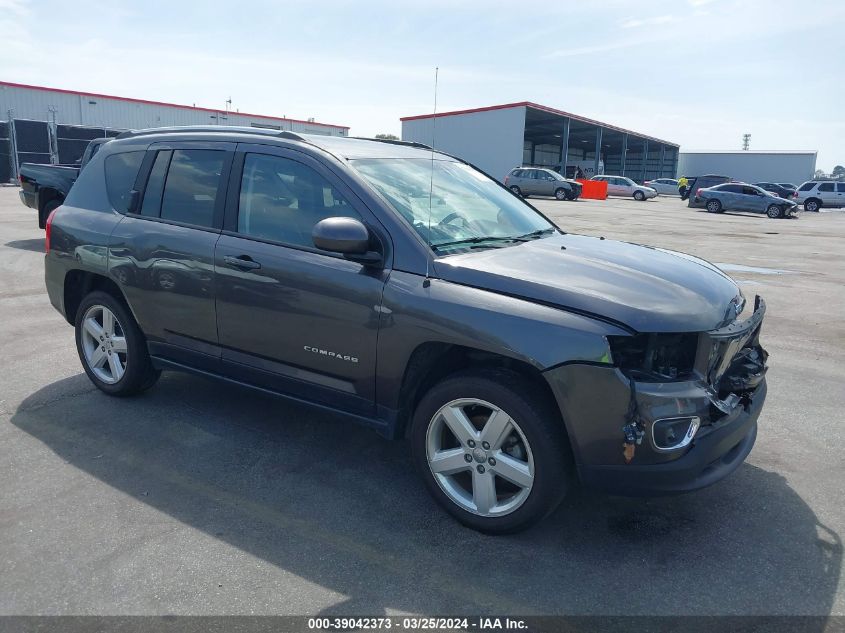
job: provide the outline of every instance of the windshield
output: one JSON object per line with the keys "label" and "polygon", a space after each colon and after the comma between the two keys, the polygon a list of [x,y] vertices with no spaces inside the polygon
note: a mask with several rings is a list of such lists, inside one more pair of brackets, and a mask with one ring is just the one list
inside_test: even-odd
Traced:
{"label": "windshield", "polygon": [[553,232],[555,228],[548,221],[516,197],[480,172],[461,162],[422,159],[361,159],[350,161],[353,167],[384,196],[394,209],[438,252],[464,248],[496,247]]}

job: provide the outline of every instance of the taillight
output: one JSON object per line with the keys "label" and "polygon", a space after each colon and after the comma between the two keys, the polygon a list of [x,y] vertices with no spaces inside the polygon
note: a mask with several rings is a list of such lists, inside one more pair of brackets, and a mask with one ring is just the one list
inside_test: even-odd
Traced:
{"label": "taillight", "polygon": [[509,181],[509,175],[507,175],[504,180],[504,184],[507,185]]}
{"label": "taillight", "polygon": [[56,213],[61,207],[56,207],[49,215],[46,221],[45,228],[45,252],[49,253],[50,249],[51,231],[52,222],[54,217]]}
{"label": "taillight", "polygon": [[700,197],[702,189],[700,187],[696,192],[696,197]]}
{"label": "taillight", "polygon": [[798,198],[798,194],[797,189],[796,191],[792,193],[792,197],[794,198]]}

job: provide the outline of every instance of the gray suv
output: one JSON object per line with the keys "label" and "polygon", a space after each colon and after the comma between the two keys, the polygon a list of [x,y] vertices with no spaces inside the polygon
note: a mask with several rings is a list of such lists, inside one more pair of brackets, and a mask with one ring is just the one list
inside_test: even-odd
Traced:
{"label": "gray suv", "polygon": [[559,200],[577,200],[581,193],[582,185],[576,181],[567,179],[557,172],[551,169],[526,167],[514,168],[506,177],[504,183],[517,195],[524,197],[531,195],[553,196]]}
{"label": "gray suv", "polygon": [[165,129],[125,133],[102,147],[47,223],[45,277],[50,301],[74,327],[80,363],[95,386],[112,396],[131,396],[153,386],[163,370],[184,371],[320,407],[390,438],[408,438],[411,460],[434,498],[464,525],[495,534],[523,529],[550,513],[576,482],[621,494],[664,494],[695,490],[723,478],[739,466],[752,449],[766,392],[766,356],[759,339],[766,306],[759,298],[749,307],[735,282],[713,265],[685,254],[566,232],[498,183],[462,160],[413,144],[219,127]]}

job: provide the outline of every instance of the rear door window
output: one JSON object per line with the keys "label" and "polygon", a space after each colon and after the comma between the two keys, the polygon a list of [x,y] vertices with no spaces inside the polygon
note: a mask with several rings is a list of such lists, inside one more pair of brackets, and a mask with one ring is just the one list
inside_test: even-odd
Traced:
{"label": "rear door window", "polygon": [[834,183],[830,182],[825,182],[827,183],[821,183],[818,188],[818,191],[823,192],[833,192],[834,190]]}
{"label": "rear door window", "polygon": [[218,150],[194,149],[178,150],[173,151],[163,193],[160,218],[202,227],[213,227],[216,201],[226,152]]}
{"label": "rear door window", "polygon": [[130,193],[134,186],[145,152],[141,151],[132,151],[113,154],[105,158],[105,173],[107,194],[112,207],[119,212],[126,213],[129,207]]}
{"label": "rear door window", "polygon": [[845,183],[838,183],[837,186],[837,192],[840,193],[845,193]]}

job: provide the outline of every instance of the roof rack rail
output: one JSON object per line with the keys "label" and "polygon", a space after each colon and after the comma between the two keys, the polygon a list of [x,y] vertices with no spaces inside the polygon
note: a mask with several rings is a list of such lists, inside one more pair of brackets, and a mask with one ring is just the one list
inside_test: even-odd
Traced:
{"label": "roof rack rail", "polygon": [[296,140],[307,142],[304,137],[294,132],[286,130],[278,130],[263,128],[240,126],[171,126],[169,127],[149,128],[137,130],[131,130],[123,132],[116,136],[117,139],[132,138],[163,133],[202,133],[225,132],[244,134],[251,134]]}
{"label": "roof rack rail", "polygon": [[396,139],[370,138],[368,137],[351,137],[360,140],[366,140],[379,142],[396,145],[406,146],[429,150],[433,149],[432,147],[421,143],[410,141],[404,141]]}

